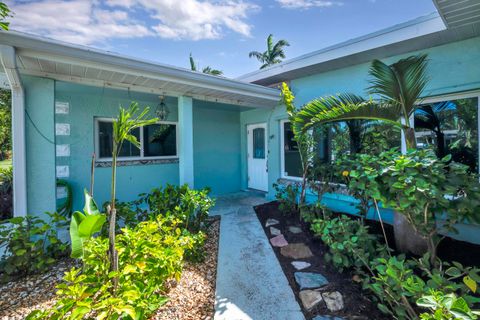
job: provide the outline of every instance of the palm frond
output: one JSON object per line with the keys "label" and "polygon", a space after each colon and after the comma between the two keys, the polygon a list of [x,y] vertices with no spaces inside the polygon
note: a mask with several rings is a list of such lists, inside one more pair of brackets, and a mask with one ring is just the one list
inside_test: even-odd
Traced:
{"label": "palm frond", "polygon": [[190,66],[192,71],[196,71],[197,69],[196,64],[191,53],[190,54],[189,60],[190,62]]}
{"label": "palm frond", "polygon": [[265,57],[264,53],[262,53],[257,51],[253,51],[249,53],[249,56],[250,58],[254,57],[261,62],[264,62],[265,61]]}
{"label": "palm frond", "polygon": [[211,68],[212,67],[208,66],[204,68],[203,67],[202,73],[213,75],[219,76],[223,75],[223,71]]}
{"label": "palm frond", "polygon": [[299,110],[294,118],[294,125],[305,131],[312,127],[328,123],[355,120],[377,120],[384,121],[396,126],[402,126],[398,121],[398,112],[397,108],[390,105],[382,105],[372,100],[366,100],[359,96],[347,93],[334,96],[330,96],[313,100],[306,104]]}
{"label": "palm frond", "polygon": [[270,34],[269,35],[267,38],[267,55],[270,56],[273,50],[273,36],[274,35]]}
{"label": "palm frond", "polygon": [[416,103],[420,97],[429,79],[426,74],[427,60],[427,55],[418,55],[402,59],[391,65],[387,65],[379,60],[374,60],[369,72],[372,77],[371,85],[368,89],[369,93],[378,95],[383,99],[387,100],[388,104],[399,104],[402,108],[402,116],[408,118],[414,111]]}

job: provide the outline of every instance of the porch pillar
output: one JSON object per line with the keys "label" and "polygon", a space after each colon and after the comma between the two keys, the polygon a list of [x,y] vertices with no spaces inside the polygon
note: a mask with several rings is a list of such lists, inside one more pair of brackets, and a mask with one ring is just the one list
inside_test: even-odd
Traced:
{"label": "porch pillar", "polygon": [[16,63],[16,57],[15,48],[8,46],[0,45],[0,59],[4,69],[10,86],[12,97],[12,140],[13,162],[13,202],[14,216],[25,216],[27,213],[27,193],[26,162],[25,118],[25,106],[24,91]]}
{"label": "porch pillar", "polygon": [[193,145],[193,102],[191,97],[180,96],[178,99],[178,110],[179,132],[179,180],[180,184],[188,184],[190,188],[194,188]]}

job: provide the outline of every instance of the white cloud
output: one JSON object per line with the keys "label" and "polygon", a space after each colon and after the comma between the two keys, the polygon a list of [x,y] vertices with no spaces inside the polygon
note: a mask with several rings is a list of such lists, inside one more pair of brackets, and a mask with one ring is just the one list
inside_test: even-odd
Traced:
{"label": "white cloud", "polygon": [[[256,5],[238,0],[219,1],[215,0],[184,0],[180,2],[175,0],[41,0],[39,1],[17,1],[7,3],[15,14],[11,21],[11,29],[34,33],[73,43],[84,44],[98,43],[111,38],[136,38],[148,36],[157,36],[162,38],[195,40],[208,39],[218,39],[228,30],[249,37],[251,33],[251,25],[247,23],[248,14],[252,11],[259,9]],[[134,18],[144,14],[145,19]]]}
{"label": "white cloud", "polygon": [[51,0],[45,0],[37,2],[28,2],[14,3],[10,5],[14,15],[11,22],[11,29],[34,33],[77,44],[89,44],[111,38],[125,38],[140,37],[151,35],[152,31],[147,27],[141,23],[131,18],[127,12],[118,10],[105,10],[96,5],[94,1],[76,0],[71,1]]}
{"label": "white cloud", "polygon": [[341,5],[344,3],[338,1],[318,0],[276,0],[280,5],[282,8],[291,9],[309,9],[315,7],[329,7]]}
{"label": "white cloud", "polygon": [[246,21],[249,13],[258,9],[256,5],[238,0],[222,1],[212,1],[184,0],[180,2],[176,0],[107,0],[108,5],[130,8],[138,8],[146,10],[151,13],[151,17],[157,22],[152,28],[161,37],[166,38],[198,40],[203,39],[216,39],[221,37],[226,28],[245,36],[250,36],[251,32],[251,26]]}

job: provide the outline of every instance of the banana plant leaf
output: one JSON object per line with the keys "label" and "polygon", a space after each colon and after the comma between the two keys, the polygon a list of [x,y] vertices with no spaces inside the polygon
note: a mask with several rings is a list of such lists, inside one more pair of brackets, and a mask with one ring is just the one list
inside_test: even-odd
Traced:
{"label": "banana plant leaf", "polygon": [[96,233],[100,231],[103,225],[106,221],[106,215],[101,213],[100,212],[94,200],[85,189],[84,191],[85,199],[84,213],[77,211],[73,213],[70,225],[70,233],[72,250],[71,255],[74,258],[81,258],[83,255],[83,244],[85,240],[91,237]]}

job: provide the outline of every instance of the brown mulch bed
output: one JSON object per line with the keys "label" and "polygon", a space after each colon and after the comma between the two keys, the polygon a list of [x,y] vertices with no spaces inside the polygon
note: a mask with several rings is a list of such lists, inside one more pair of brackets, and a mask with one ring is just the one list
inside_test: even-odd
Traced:
{"label": "brown mulch bed", "polygon": [[208,236],[205,246],[206,256],[204,261],[200,263],[186,263],[180,280],[176,286],[172,288],[168,294],[169,300],[163,307],[158,310],[157,315],[152,319],[159,320],[202,320],[213,319],[215,307],[215,296],[216,276],[220,219],[215,219],[208,229]]}
{"label": "brown mulch bed", "polygon": [[60,261],[55,265],[50,267],[49,271],[42,274],[32,275],[3,284],[0,284],[0,319],[24,319],[31,311],[39,309],[47,309],[53,306],[55,302],[56,285],[62,280],[64,273],[74,266],[78,266],[78,262],[72,259],[65,259]]}
{"label": "brown mulch bed", "polygon": [[[152,319],[164,320],[212,319],[214,314],[217,261],[220,220],[216,217],[208,227],[205,248],[206,257],[202,263],[186,263],[179,282],[173,286],[167,295],[170,299],[158,312]],[[0,319],[24,319],[32,310],[49,308],[55,304],[56,285],[61,281],[65,272],[75,265],[75,261],[71,259],[64,259],[50,269],[47,273],[29,276],[0,285]]]}
{"label": "brown mulch bed", "polygon": [[[278,202],[271,202],[254,208],[268,238],[272,238],[269,228],[265,227],[266,220],[270,218],[277,219],[280,223],[273,226],[281,231],[288,243],[303,243],[307,245],[313,253],[313,257],[299,260],[308,262],[312,265],[300,272],[307,272],[320,273],[328,279],[329,284],[323,288],[327,291],[338,291],[342,294],[344,302],[344,309],[335,313],[329,311],[324,304],[320,304],[308,311],[303,306],[299,296],[300,289],[295,280],[294,275],[297,271],[290,263],[295,260],[283,256],[280,252],[280,248],[272,247],[279,261],[306,319],[311,319],[318,315],[329,315],[341,317],[345,319],[387,319],[377,308],[375,303],[371,301],[371,298],[362,290],[360,285],[353,280],[353,275],[348,272],[340,273],[331,265],[324,260],[324,255],[328,250],[321,240],[314,238],[307,225],[299,220],[298,215],[285,215],[278,211]],[[302,228],[302,233],[298,234],[294,234],[288,231],[288,226],[297,226]]]}

